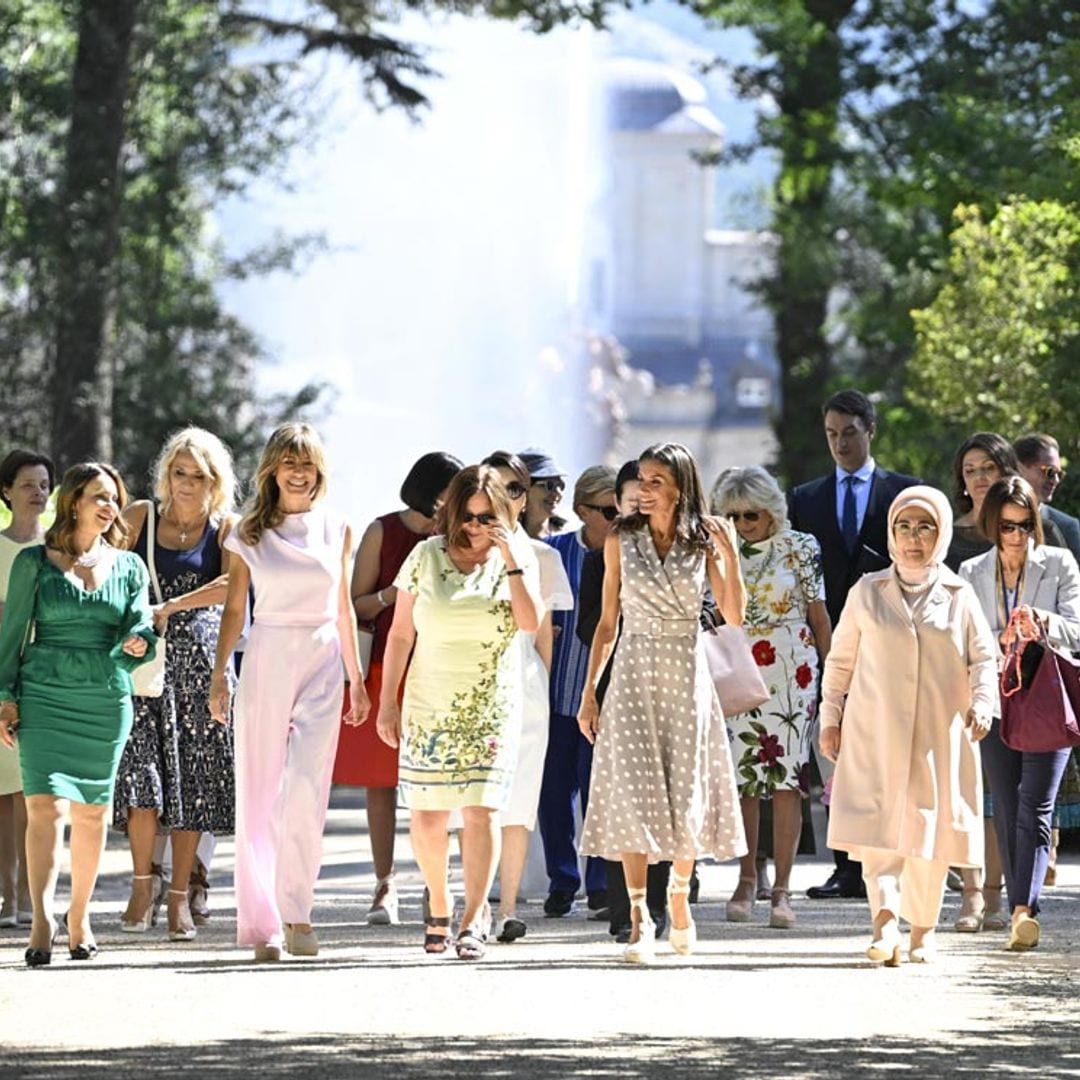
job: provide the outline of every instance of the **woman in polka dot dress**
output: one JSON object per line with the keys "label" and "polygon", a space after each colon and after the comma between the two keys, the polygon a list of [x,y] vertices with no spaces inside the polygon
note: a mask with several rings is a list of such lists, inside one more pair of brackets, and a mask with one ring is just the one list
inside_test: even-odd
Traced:
{"label": "woman in polka dot dress", "polygon": [[[679,444],[660,444],[647,449],[639,459],[641,482],[639,512],[621,521],[606,542],[602,614],[594,637],[579,722],[583,735],[596,743],[590,801],[581,844],[581,852],[622,861],[631,903],[632,933],[623,958],[634,963],[650,960],[655,948],[655,929],[645,904],[648,862],[673,861],[669,900],[670,943],[681,955],[691,953],[697,939],[687,900],[694,859],[710,855],[722,861],[745,854],[746,847],[732,760],[723,716],[706,664],[698,617],[707,580],[725,622],[741,624],[745,602],[734,531],[727,520],[706,516],[700,476],[688,450]],[[610,656],[621,616],[623,630],[601,716],[594,691]]]}

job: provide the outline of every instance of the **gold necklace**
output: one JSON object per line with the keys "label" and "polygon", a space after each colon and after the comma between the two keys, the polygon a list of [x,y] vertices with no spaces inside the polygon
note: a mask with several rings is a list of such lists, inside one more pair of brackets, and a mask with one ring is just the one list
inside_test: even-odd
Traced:
{"label": "gold necklace", "polygon": [[202,515],[189,525],[184,525],[179,519],[174,510],[170,510],[170,515],[173,524],[175,524],[179,531],[179,541],[182,546],[187,543],[189,528],[193,528],[196,522],[202,521]]}

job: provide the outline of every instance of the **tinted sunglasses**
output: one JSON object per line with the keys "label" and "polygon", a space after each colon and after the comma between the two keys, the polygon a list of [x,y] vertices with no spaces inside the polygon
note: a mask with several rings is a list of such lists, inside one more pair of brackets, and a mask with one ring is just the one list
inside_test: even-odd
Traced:
{"label": "tinted sunglasses", "polygon": [[1066,473],[1064,469],[1041,463],[1038,467],[1043,476],[1053,482],[1059,483],[1064,480]]}
{"label": "tinted sunglasses", "polygon": [[547,478],[543,479],[533,479],[531,482],[532,486],[542,486],[550,493],[562,493],[565,489],[565,481],[560,478]]}
{"label": "tinted sunglasses", "polygon": [[747,511],[734,511],[727,513],[727,518],[733,522],[738,522],[740,518],[751,524],[758,522],[761,516],[761,512],[753,510]]}
{"label": "tinted sunglasses", "polygon": [[507,493],[511,499],[517,499],[527,494],[527,489],[520,483],[516,481],[511,481],[505,485]]}
{"label": "tinted sunglasses", "polygon": [[582,505],[589,509],[593,510],[602,514],[607,521],[614,521],[618,515],[618,509],[614,506],[603,506],[586,503]]}
{"label": "tinted sunglasses", "polygon": [[1032,534],[1035,530],[1035,523],[1031,520],[1020,522],[1000,521],[998,527],[1001,534],[1011,534],[1015,532],[1021,532],[1027,535]]}
{"label": "tinted sunglasses", "polygon": [[462,520],[463,524],[468,524],[474,521],[482,526],[487,526],[498,521],[497,515],[490,513],[484,513],[474,514],[466,511],[462,516]]}

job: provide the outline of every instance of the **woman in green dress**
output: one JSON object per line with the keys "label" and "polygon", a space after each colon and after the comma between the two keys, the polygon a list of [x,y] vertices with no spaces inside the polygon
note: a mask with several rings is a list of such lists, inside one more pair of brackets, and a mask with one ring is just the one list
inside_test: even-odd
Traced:
{"label": "woman in green dress", "polygon": [[107,816],[119,760],[133,723],[131,670],[152,657],[156,641],[149,604],[147,571],[137,555],[117,549],[125,530],[119,515],[127,497],[120,475],[109,465],[85,462],[67,470],[58,494],[55,524],[47,531],[44,544],[21,551],[13,564],[0,636],[0,742],[11,747],[17,738],[28,818],[27,860],[34,915],[26,961],[29,966],[49,964],[57,926],[53,907],[65,813],[71,812],[71,901],[67,916],[71,959],[87,960],[97,953],[87,914],[107,833]]}
{"label": "woman in green dress", "polygon": [[[451,905],[447,874],[449,813],[460,808],[463,818],[462,857],[465,880],[465,906],[455,947],[459,958],[469,960],[483,956],[482,913],[499,859],[500,833],[497,812],[506,805],[517,760],[523,698],[517,631],[536,632],[543,614],[536,562],[528,546],[514,530],[512,505],[498,470],[489,466],[472,466],[460,471],[450,484],[439,522],[445,532],[415,546],[397,575],[395,613],[386,648],[377,726],[378,735],[390,746],[400,746],[399,781],[403,804],[410,809],[412,845],[431,897],[425,948],[430,954],[446,951]],[[398,688],[408,663],[403,707],[398,706]]]}

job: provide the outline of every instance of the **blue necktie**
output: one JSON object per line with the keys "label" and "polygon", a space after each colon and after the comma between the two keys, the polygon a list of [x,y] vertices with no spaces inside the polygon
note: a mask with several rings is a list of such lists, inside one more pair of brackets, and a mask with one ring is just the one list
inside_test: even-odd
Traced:
{"label": "blue necktie", "polygon": [[849,554],[854,554],[858,540],[858,524],[855,491],[855,484],[861,481],[857,476],[849,474],[844,480],[846,487],[842,511],[842,534]]}

